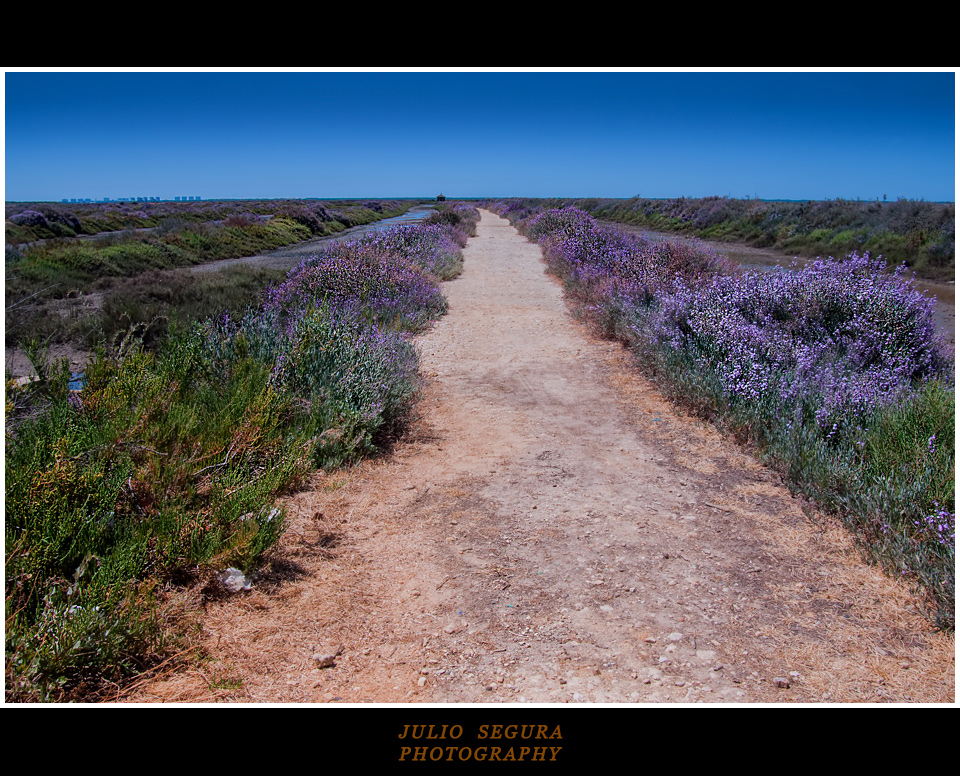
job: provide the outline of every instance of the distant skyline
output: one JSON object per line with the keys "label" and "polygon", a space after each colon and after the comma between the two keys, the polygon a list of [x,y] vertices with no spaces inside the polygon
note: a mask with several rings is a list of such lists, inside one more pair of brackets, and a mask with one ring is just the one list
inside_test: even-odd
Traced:
{"label": "distant skyline", "polygon": [[478,197],[756,197],[762,199],[913,199],[956,201],[956,72],[940,70],[792,71],[462,71],[301,71],[51,70],[6,68],[4,80],[5,201],[197,196],[207,199],[339,198]]}

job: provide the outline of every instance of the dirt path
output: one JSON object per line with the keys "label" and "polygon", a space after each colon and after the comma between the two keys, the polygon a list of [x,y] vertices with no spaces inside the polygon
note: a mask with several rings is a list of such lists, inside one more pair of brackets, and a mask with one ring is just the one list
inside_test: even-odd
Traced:
{"label": "dirt path", "polygon": [[208,657],[197,668],[145,682],[126,700],[312,703],[639,703],[954,702],[953,637],[934,633],[916,613],[909,591],[861,563],[840,529],[811,522],[777,477],[708,426],[676,414],[630,366],[621,347],[595,339],[566,312],[559,283],[545,275],[538,250],[504,221],[486,212],[465,253],[465,272],[446,287],[450,313],[419,341],[427,384],[416,428],[390,455],[343,473],[317,476],[311,490],[290,499],[291,527],[272,564],[247,593],[208,602],[199,620]]}

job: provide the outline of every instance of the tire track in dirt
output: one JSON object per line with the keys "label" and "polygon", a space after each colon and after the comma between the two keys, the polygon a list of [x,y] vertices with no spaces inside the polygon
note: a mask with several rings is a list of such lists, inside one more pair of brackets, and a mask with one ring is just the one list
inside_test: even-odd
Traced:
{"label": "tire track in dirt", "polygon": [[414,430],[389,455],[345,473],[318,474],[311,489],[288,500],[292,525],[269,567],[249,594],[208,602],[199,621],[208,658],[200,668],[143,684],[129,700],[351,703],[643,703],[954,702],[953,636],[931,632],[907,589],[863,564],[840,529],[823,520],[811,521],[776,476],[710,427],[676,413],[632,367],[622,347],[595,338],[567,313],[559,282],[545,275],[539,249],[500,218],[486,212],[465,251],[465,273],[445,286],[450,312],[419,340],[427,382]]}

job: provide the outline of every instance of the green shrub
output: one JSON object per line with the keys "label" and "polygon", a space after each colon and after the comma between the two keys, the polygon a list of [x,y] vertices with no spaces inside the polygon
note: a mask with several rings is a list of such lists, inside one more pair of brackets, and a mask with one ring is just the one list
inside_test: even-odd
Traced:
{"label": "green shrub", "polygon": [[147,594],[158,582],[209,573],[229,565],[248,570],[275,542],[283,528],[283,514],[272,506],[276,496],[299,483],[309,469],[314,444],[300,432],[302,411],[291,397],[270,385],[270,368],[247,358],[210,368],[193,338],[183,336],[169,339],[156,355],[128,343],[114,359],[102,354],[88,367],[82,392],[68,391],[69,372],[65,363],[52,370],[38,364],[42,380],[18,390],[8,385],[6,455],[6,574],[8,679],[13,672],[14,699],[53,699],[86,677],[127,675],[161,650],[159,613]]}

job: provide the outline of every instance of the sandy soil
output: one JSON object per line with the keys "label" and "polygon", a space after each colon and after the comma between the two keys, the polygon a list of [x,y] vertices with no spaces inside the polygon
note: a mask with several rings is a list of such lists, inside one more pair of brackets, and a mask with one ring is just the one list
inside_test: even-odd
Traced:
{"label": "sandy soil", "polygon": [[245,593],[179,602],[197,619],[204,657],[181,669],[150,675],[118,700],[130,702],[367,703],[437,704],[446,703],[950,703],[954,702],[954,637],[932,631],[907,588],[862,563],[841,529],[806,513],[774,474],[709,426],[675,412],[631,366],[622,347],[595,338],[567,313],[559,283],[545,274],[539,251],[503,220],[486,212],[466,250],[464,274],[445,286],[450,313],[419,340],[427,383],[414,430],[390,454],[346,472],[317,475],[310,488],[288,499],[291,527],[269,566]]}

